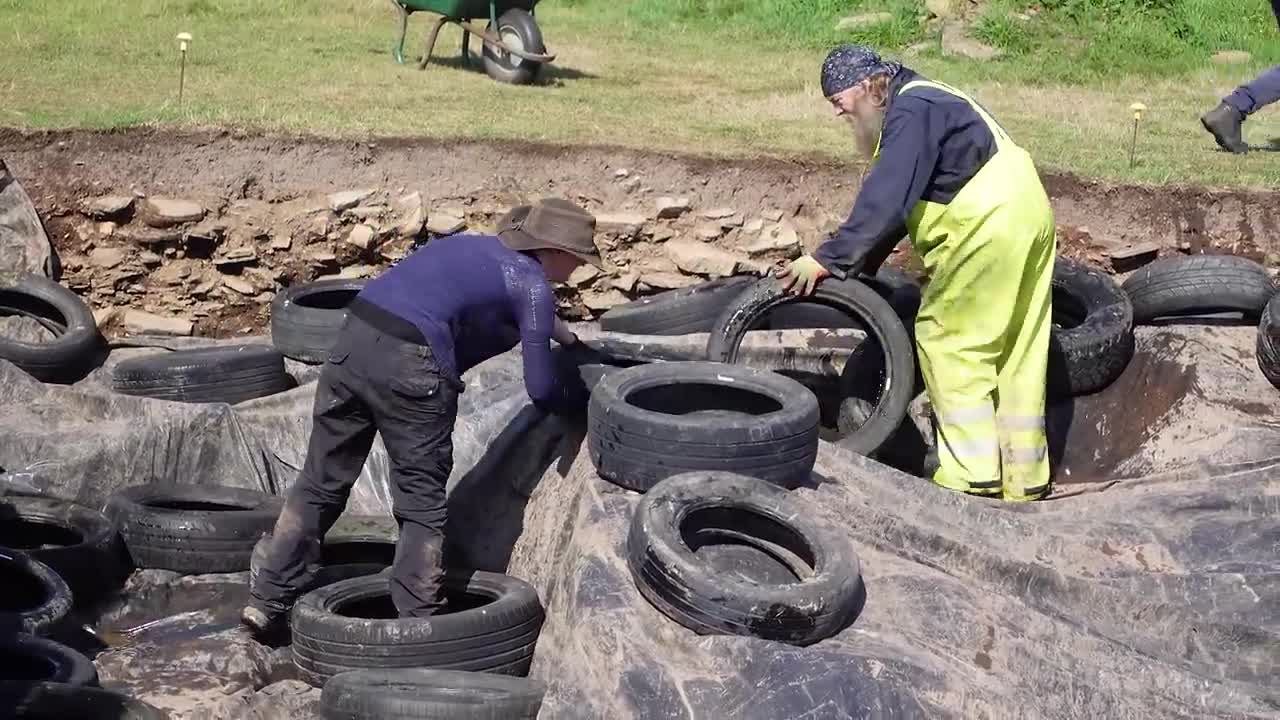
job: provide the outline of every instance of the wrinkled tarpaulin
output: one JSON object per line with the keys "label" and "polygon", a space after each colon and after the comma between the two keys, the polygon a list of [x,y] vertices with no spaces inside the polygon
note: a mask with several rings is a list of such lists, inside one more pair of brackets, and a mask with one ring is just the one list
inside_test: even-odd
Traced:
{"label": "wrinkled tarpaulin", "polygon": [[[496,358],[469,373],[460,408],[451,491],[450,534],[466,564],[510,573],[533,582],[549,611],[532,672],[549,683],[544,718],[668,718],[1059,717],[1063,718],[1274,717],[1280,710],[1280,506],[1278,396],[1252,365],[1249,327],[1140,328],[1135,361],[1112,389],[1054,408],[1059,467],[1115,482],[1062,486],[1064,497],[1020,507],[960,496],[824,443],[816,470],[819,487],[795,491],[814,515],[850,534],[861,557],[869,595],[862,617],[842,634],[806,649],[741,637],[698,637],[656,612],[640,597],[624,565],[624,538],[636,496],[599,480],[580,441],[583,430],[534,412],[523,393],[518,353]],[[281,490],[290,484],[305,452],[315,369],[290,364],[304,384],[290,392],[236,406],[196,406],[112,395],[104,375],[119,359],[154,349],[113,351],[107,365],[73,387],[43,385],[0,361],[0,465],[12,470],[46,460],[30,479],[55,494],[99,506],[114,488],[154,479]],[[379,444],[353,494],[353,512],[387,512],[386,461]]]}

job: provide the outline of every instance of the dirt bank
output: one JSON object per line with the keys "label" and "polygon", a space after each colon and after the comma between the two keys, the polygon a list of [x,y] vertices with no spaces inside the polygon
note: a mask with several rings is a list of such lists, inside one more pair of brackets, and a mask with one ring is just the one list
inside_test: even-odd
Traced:
{"label": "dirt bank", "polygon": [[[554,194],[573,198],[603,217],[602,238],[610,272],[580,281],[561,298],[567,315],[584,319],[630,298],[726,273],[757,271],[820,242],[845,216],[859,185],[860,167],[815,160],[727,160],[645,153],[617,148],[379,138],[359,141],[290,136],[245,135],[220,130],[185,132],[142,129],[114,132],[0,130],[0,152],[29,192],[67,264],[67,282],[96,308],[127,306],[188,315],[199,334],[221,335],[264,325],[271,293],[290,283],[330,274],[370,275],[458,217],[472,229],[488,229],[509,206]],[[1066,174],[1044,178],[1057,212],[1062,252],[1111,269],[1129,269],[1116,258],[1138,253],[1137,263],[1167,252],[1231,252],[1273,262],[1280,253],[1280,193],[1211,190],[1197,187],[1131,187],[1084,181]],[[199,222],[161,230],[137,222],[144,196],[191,200],[205,211]],[[85,201],[111,195],[138,197],[138,210],[103,222],[85,211]],[[330,194],[365,189],[375,192],[352,207],[333,211]],[[671,240],[699,244],[712,259],[679,254]],[[427,228],[412,228],[416,206],[422,209]],[[910,266],[910,252],[903,249],[892,262]],[[663,196],[676,202],[660,214]],[[191,237],[204,247],[192,253]]]}

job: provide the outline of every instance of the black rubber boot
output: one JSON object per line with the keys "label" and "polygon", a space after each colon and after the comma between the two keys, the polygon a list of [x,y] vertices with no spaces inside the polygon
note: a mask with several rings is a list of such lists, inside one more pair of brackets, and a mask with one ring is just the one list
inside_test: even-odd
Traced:
{"label": "black rubber boot", "polygon": [[1244,120],[1245,116],[1229,104],[1222,102],[1214,109],[1201,117],[1201,123],[1215,138],[1219,146],[1232,153],[1248,153],[1249,147],[1243,140],[1241,134],[1241,125]]}

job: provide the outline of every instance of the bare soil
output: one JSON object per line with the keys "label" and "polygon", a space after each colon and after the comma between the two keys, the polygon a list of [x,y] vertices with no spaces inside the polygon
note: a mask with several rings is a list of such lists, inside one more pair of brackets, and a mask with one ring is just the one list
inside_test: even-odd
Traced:
{"label": "bare soil", "polygon": [[[180,197],[201,203],[234,237],[237,219],[254,208],[300,208],[332,192],[376,187],[383,203],[417,190],[428,208],[461,209],[472,229],[486,229],[509,207],[552,195],[569,197],[597,213],[637,213],[647,218],[646,228],[632,237],[615,237],[603,243],[611,273],[564,293],[561,301],[570,317],[592,317],[610,304],[662,289],[644,284],[642,273],[679,274],[659,244],[669,237],[694,236],[709,221],[700,213],[717,208],[730,208],[747,220],[780,216],[796,230],[802,248],[812,249],[845,218],[857,193],[863,166],[816,160],[724,159],[640,152],[612,147],[578,147],[506,142],[455,142],[409,138],[372,138],[361,141],[278,135],[247,135],[225,130],[186,132],[146,129],[107,132],[75,130],[31,132],[0,129],[0,152],[33,199],[74,281],[68,283],[100,309],[107,300],[90,289],[101,287],[100,278],[75,275],[97,271],[85,260],[92,248],[123,247],[138,253],[137,238],[93,235],[93,224],[78,212],[86,199],[113,194]],[[1149,243],[1159,252],[1222,252],[1248,256],[1274,267],[1280,255],[1280,192],[1254,192],[1178,186],[1134,187],[1084,180],[1071,175],[1048,174],[1043,177],[1058,216],[1060,253],[1114,271],[1112,257]],[[306,242],[259,252],[262,272],[253,276],[258,294],[221,289],[224,300],[197,314],[197,335],[227,335],[264,327],[271,290],[361,264],[359,272],[374,273],[390,258],[344,250],[343,235],[330,232],[326,248],[338,256],[327,268],[308,260]],[[184,290],[149,279],[158,266],[153,262],[117,285],[111,304],[182,313],[173,296]],[[273,226],[255,228],[247,235],[263,249],[270,240],[296,233],[295,219],[276,213]],[[691,209],[676,222],[655,220],[657,197],[688,197]],[[755,238],[736,226],[707,242],[746,258],[744,250]],[[889,263],[910,268],[914,260],[905,242]],[[783,252],[751,257],[756,268],[785,259]],[[639,271],[643,279],[636,287],[626,288],[626,276]],[[166,251],[164,266],[183,257]]]}

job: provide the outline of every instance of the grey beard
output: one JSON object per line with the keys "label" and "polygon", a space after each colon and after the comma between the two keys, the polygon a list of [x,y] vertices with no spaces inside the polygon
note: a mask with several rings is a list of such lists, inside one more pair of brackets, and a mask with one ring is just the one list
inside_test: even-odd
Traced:
{"label": "grey beard", "polygon": [[865,115],[849,116],[849,120],[856,144],[861,155],[868,161],[872,160],[879,142],[883,120],[883,113],[874,111]]}

